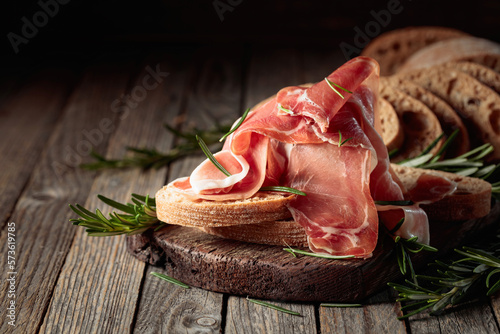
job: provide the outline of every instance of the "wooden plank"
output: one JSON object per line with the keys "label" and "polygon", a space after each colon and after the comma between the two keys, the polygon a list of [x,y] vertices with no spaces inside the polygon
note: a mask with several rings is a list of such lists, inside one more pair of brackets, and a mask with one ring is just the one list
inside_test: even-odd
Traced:
{"label": "wooden plank", "polygon": [[[194,126],[203,129],[210,129],[216,122],[223,123],[232,123],[241,113],[241,105],[242,61],[242,51],[237,49],[232,50],[204,48],[197,52],[192,67],[191,81],[192,85],[186,105],[184,128]],[[158,283],[158,278],[147,275],[142,293],[134,332],[141,333],[159,333],[196,332],[217,333],[221,331],[223,300],[222,294],[196,289],[179,292],[180,289],[165,282]],[[169,180],[188,175],[205,157],[202,153],[184,159],[172,164],[169,170]],[[158,271],[163,273],[170,274],[170,270],[162,270],[155,267],[147,271]],[[178,295],[180,298],[172,298]]]}
{"label": "wooden plank", "polygon": [[[14,93],[15,81],[1,84],[0,109],[0,132],[2,139],[0,143],[0,150],[2,158],[0,162],[0,183],[2,190],[0,194],[0,225],[3,225],[10,214],[38,159],[40,154],[54,127],[70,91],[76,81],[76,74],[68,70],[58,69],[47,69],[32,76],[18,91]],[[4,90],[14,92],[9,96],[4,95]]]}
{"label": "wooden plank", "polygon": [[266,301],[272,304],[281,307],[300,313],[300,316],[289,314],[253,303],[241,297],[231,296],[228,301],[228,308],[227,321],[225,331],[228,333],[281,333],[285,334],[292,333],[317,333],[314,309],[313,305],[294,303],[286,303],[274,301]]}
{"label": "wooden plank", "polygon": [[448,310],[439,316],[430,316],[426,314],[421,314],[411,318],[410,325],[411,333],[417,334],[428,333],[475,333],[473,334],[499,333],[498,324],[492,311],[489,305],[483,301],[478,302],[473,302],[460,305]]}
{"label": "wooden plank", "polygon": [[371,297],[362,303],[362,307],[340,308],[320,307],[319,311],[321,332],[330,333],[349,333],[355,331],[362,333],[406,333],[405,322],[396,319],[400,314],[399,305],[395,303],[391,294],[386,290]]}
{"label": "wooden plank", "polygon": [[[141,283],[144,274],[145,264],[131,259],[126,250],[125,236],[106,238],[89,238],[80,227],[60,273],[62,278],[56,286],[41,332],[51,333],[61,328],[68,332],[102,332],[121,333],[132,330],[134,325],[134,315],[140,293]],[[172,146],[173,136],[163,129],[162,124],[172,121],[178,113],[185,84],[186,74],[181,70],[183,62],[169,56],[149,59],[127,93],[131,98],[130,109],[123,112],[120,123],[110,142],[107,154],[108,158],[115,159],[122,157],[126,146],[139,147],[155,147],[160,151],[166,151]],[[139,169],[102,171],[94,181],[89,199],[84,203],[87,208],[104,208],[103,212],[110,211],[94,197],[98,193],[121,202],[129,201],[131,193],[148,194],[154,195],[155,191],[163,184],[166,174],[166,167],[156,170],[143,171]]]}
{"label": "wooden plank", "polygon": [[[29,333],[37,332],[42,322],[54,288],[76,230],[67,220],[72,215],[67,203],[84,202],[91,186],[94,174],[74,167],[79,159],[84,160],[87,146],[84,131],[102,128],[98,149],[106,146],[110,131],[110,124],[103,128],[103,120],[108,120],[112,125],[113,114],[110,108],[111,102],[124,92],[128,79],[129,65],[113,58],[110,62],[104,62],[88,70],[79,86],[70,97],[62,118],[54,130],[45,149],[41,154],[30,180],[16,206],[10,221],[16,223],[16,267],[15,283],[16,315],[17,319],[15,331]],[[7,300],[7,281],[2,279],[0,294],[1,300]],[[1,322],[0,332],[5,333],[11,332],[12,328],[5,322]],[[7,233],[0,235],[0,244],[6,245]],[[61,284],[69,284],[73,278],[62,277]],[[6,268],[6,256],[0,260],[2,268]]]}

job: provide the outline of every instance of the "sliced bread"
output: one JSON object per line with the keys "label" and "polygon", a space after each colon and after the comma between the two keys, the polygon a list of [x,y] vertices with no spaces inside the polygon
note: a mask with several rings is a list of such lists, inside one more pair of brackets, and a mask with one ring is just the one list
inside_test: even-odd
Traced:
{"label": "sliced bread", "polygon": [[381,85],[388,85],[395,89],[399,90],[424,103],[437,117],[443,131],[447,137],[457,129],[460,131],[455,138],[453,144],[447,150],[446,157],[455,157],[465,153],[470,150],[470,144],[468,132],[461,118],[449,104],[437,96],[426,89],[408,80],[395,76],[389,77],[381,77]]}
{"label": "sliced bread", "polygon": [[[422,204],[421,206],[427,214],[431,224],[437,224],[445,222],[461,221],[480,218],[488,214],[491,208],[491,185],[487,182],[480,179],[439,171],[407,167],[391,164],[392,169],[407,189],[412,189],[421,175],[426,174],[431,174],[446,178],[457,183],[457,190],[452,194],[431,204]],[[303,247],[307,247],[307,239],[304,229],[292,220],[283,220],[285,221],[267,222],[253,224],[218,227],[201,227],[204,232],[221,237],[241,241],[261,244]]]}
{"label": "sliced bread", "polygon": [[296,195],[286,193],[268,192],[259,192],[252,197],[244,200],[224,201],[192,200],[185,196],[170,184],[157,191],[156,196],[157,215],[158,219],[169,224],[177,225],[201,227],[210,227],[260,223],[260,222],[284,220],[288,219],[292,216],[286,206]]}
{"label": "sliced bread", "polygon": [[[380,95],[390,103],[396,111],[404,132],[404,142],[402,146],[395,155],[391,159],[394,163],[408,158],[412,158],[417,156],[421,153],[441,135],[442,131],[439,121],[429,108],[421,102],[402,92],[395,89],[388,85],[381,85],[380,90]],[[442,141],[431,150],[431,153],[437,153],[441,146]]]}
{"label": "sliced bread", "polygon": [[463,176],[457,174],[433,170],[407,167],[392,164],[391,166],[396,174],[407,189],[413,188],[420,175],[425,174],[432,174],[446,178],[457,183],[457,190],[451,195],[431,204],[422,204],[421,206],[427,214],[430,221],[440,222],[468,220],[478,218],[485,216],[490,212],[491,206],[491,184],[481,179]]}
{"label": "sliced bread", "polygon": [[457,69],[473,77],[498,93],[500,93],[500,73],[495,71],[490,68],[476,63],[463,61],[457,62],[451,62],[443,64],[442,66],[454,69]]}
{"label": "sliced bread", "polygon": [[419,50],[427,46],[440,41],[469,35],[464,32],[452,28],[429,26],[422,26],[420,27],[408,27],[387,32],[377,37],[362,51],[361,55],[371,57],[375,59],[380,63],[380,75],[390,75],[396,72],[401,64],[410,56]]}
{"label": "sliced bread", "polygon": [[380,134],[389,152],[394,151],[392,150],[400,149],[403,144],[404,140],[404,133],[397,114],[395,110],[391,104],[384,98],[379,98],[379,108],[380,122],[381,132]]}
{"label": "sliced bread", "polygon": [[423,48],[407,58],[405,62],[400,67],[398,72],[406,72],[418,69],[426,68],[454,61],[469,61],[483,65],[500,73],[500,44],[485,39],[474,37],[461,37],[441,41]]}
{"label": "sliced bread", "polygon": [[422,86],[437,95],[448,103],[459,113],[468,129],[472,144],[485,143],[490,143],[494,146],[495,150],[487,159],[495,161],[500,160],[500,96],[494,91],[469,75],[458,70],[440,66],[436,66],[431,68],[398,74],[400,76]]}

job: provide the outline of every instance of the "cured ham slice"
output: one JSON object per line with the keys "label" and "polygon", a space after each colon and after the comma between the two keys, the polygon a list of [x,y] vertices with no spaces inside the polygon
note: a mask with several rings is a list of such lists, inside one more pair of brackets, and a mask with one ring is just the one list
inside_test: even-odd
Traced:
{"label": "cured ham slice", "polygon": [[[177,188],[187,194],[210,200],[226,200],[248,198],[257,192],[262,185],[279,185],[291,187],[305,192],[308,196],[299,196],[288,205],[296,223],[305,228],[311,251],[340,255],[354,255],[358,257],[369,257],[376,247],[378,230],[378,213],[374,200],[399,201],[404,199],[404,192],[400,183],[391,171],[386,147],[375,128],[379,73],[378,64],[370,58],[358,57],[348,62],[328,76],[328,80],[344,88],[336,93],[326,79],[310,87],[288,87],[281,90],[276,97],[249,113],[247,118],[241,125],[226,141],[222,151],[215,155],[218,161],[233,174],[228,178],[207,161],[199,166],[188,179],[178,180]],[[402,235],[417,235],[420,242],[429,240],[427,216],[419,207],[410,208],[400,207],[385,207],[381,213],[385,225],[393,227],[405,216],[405,224],[396,232]]]}

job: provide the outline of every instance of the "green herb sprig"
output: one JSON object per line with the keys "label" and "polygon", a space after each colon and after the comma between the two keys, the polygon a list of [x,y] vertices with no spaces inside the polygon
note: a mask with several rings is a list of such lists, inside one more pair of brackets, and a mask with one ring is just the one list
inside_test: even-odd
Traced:
{"label": "green herb sprig", "polygon": [[343,141],[342,140],[342,134],[340,130],[338,132],[339,134],[338,147],[341,147],[342,146],[349,141],[353,139],[353,137],[348,138]]}
{"label": "green herb sprig", "polygon": [[69,220],[75,225],[85,227],[86,231],[89,236],[111,236],[124,234],[131,235],[141,233],[153,227],[160,228],[167,225],[157,219],[155,199],[148,196],[143,196],[136,194],[132,194],[131,203],[122,204],[99,194],[98,197],[100,200],[110,206],[123,212],[119,213],[114,212],[110,213],[108,219],[98,208],[94,213],[77,204],[74,206],[70,204],[70,207],[80,218]]}
{"label": "green herb sprig", "polygon": [[277,310],[281,312],[293,315],[300,316],[302,315],[298,312],[293,311],[276,305],[264,301],[253,299],[252,299],[247,296],[247,300],[258,305],[264,306],[272,309]]}
{"label": "green herb sprig", "polygon": [[90,170],[113,169],[138,168],[147,169],[153,168],[157,169],[167,165],[172,162],[184,157],[201,152],[196,136],[204,138],[206,145],[210,146],[215,145],[217,149],[221,147],[220,140],[221,136],[225,136],[231,129],[230,125],[226,125],[216,124],[214,128],[207,130],[203,130],[196,128],[188,129],[184,133],[168,125],[163,125],[166,130],[176,136],[180,140],[172,149],[165,153],[159,151],[154,148],[146,148],[126,147],[127,151],[132,155],[127,155],[120,159],[108,159],[94,151],[90,154],[96,161],[89,163],[83,164],[79,167]]}
{"label": "green herb sprig", "polygon": [[428,309],[432,315],[440,314],[445,308],[457,304],[467,298],[478,296],[478,289],[488,296],[490,296],[499,291],[500,287],[500,264],[500,240],[498,236],[489,246],[486,251],[465,246],[455,250],[457,258],[450,263],[435,261],[432,266],[434,273],[429,275],[416,275],[416,278],[428,284],[417,284],[408,280],[405,281],[406,285],[393,283],[387,283],[399,293],[398,301],[408,303],[400,308],[407,313],[398,319],[405,319]]}
{"label": "green herb sprig", "polygon": [[189,289],[190,287],[190,286],[174,278],[167,275],[155,272],[151,272],[150,274],[161,279],[173,284],[177,285],[185,289]]}
{"label": "green herb sprig", "polygon": [[325,77],[324,79],[332,90],[336,93],[343,99],[346,98],[334,87],[336,87],[350,94],[353,94],[353,92],[333,82],[327,78]]}
{"label": "green herb sprig", "polygon": [[336,260],[340,260],[352,258],[356,258],[355,257],[354,255],[348,255],[338,256],[327,254],[323,254],[310,252],[298,249],[294,249],[289,246],[285,248],[282,249],[292,254],[295,258],[297,254],[314,257],[329,259]]}
{"label": "green herb sprig", "polygon": [[415,272],[410,253],[418,253],[422,251],[436,252],[439,250],[429,245],[423,244],[418,242],[418,237],[415,236],[411,238],[407,239],[396,236],[394,240],[395,244],[395,251],[400,272],[404,275],[410,274],[409,275],[415,284],[418,284],[417,280],[417,276]]}
{"label": "green herb sprig", "polygon": [[198,136],[196,136],[197,141],[201,149],[206,156],[222,173],[228,177],[232,174],[226,170],[217,160],[211,152],[202,138]]}

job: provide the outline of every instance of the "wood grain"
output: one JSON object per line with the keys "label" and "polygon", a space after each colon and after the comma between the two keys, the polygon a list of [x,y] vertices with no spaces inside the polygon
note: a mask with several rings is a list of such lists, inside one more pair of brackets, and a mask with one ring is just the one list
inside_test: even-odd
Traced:
{"label": "wood grain", "polygon": [[[60,326],[73,332],[100,332],[121,333],[131,331],[134,325],[134,315],[140,292],[145,265],[131,258],[126,251],[124,236],[111,238],[98,238],[88,237],[80,227],[61,271],[61,277],[69,278],[58,282],[46,317],[40,332],[51,333]],[[180,99],[184,86],[185,74],[181,71],[175,73],[171,70],[178,65],[167,57],[158,59],[148,59],[126,94],[134,97],[134,92],[146,82],[149,88],[155,81],[144,79],[152,70],[172,74],[158,79],[155,89],[146,90],[146,96],[135,102],[136,106],[124,111],[116,131],[110,141],[107,156],[113,159],[121,157],[126,146],[139,147],[155,147],[160,151],[167,151],[173,143],[173,136],[163,129],[162,124],[172,121],[179,112]],[[142,171],[138,169],[102,171],[95,179],[89,197],[84,206],[93,210],[98,207],[104,212],[109,212],[109,208],[95,200],[95,194],[101,194],[121,202],[129,201],[131,193],[152,194],[162,185],[166,174],[166,167],[156,170]]]}
{"label": "wood grain", "polygon": [[310,305],[294,303],[288,303],[273,301],[266,301],[272,304],[296,312],[300,313],[300,316],[289,314],[250,302],[246,298],[231,296],[228,301],[228,308],[227,321],[225,329],[227,333],[280,333],[284,334],[293,333],[308,334],[317,333],[314,306]]}
{"label": "wood grain", "polygon": [[47,69],[35,74],[16,90],[13,86],[17,86],[14,80],[11,86],[2,85],[2,92],[12,90],[9,96],[4,95],[0,96],[0,102],[4,102],[0,105],[0,132],[1,136],[0,147],[2,154],[0,165],[0,183],[2,187],[0,194],[0,224],[4,224],[10,214],[26,183],[55,125],[70,91],[76,80],[76,74],[64,69]]}
{"label": "wood grain", "polygon": [[[185,110],[182,110],[186,122],[182,125],[184,129],[194,126],[201,129],[211,129],[216,122],[224,124],[232,123],[242,113],[240,102],[241,96],[242,50],[200,48],[189,67],[189,86],[186,92]],[[136,320],[137,326],[134,332],[141,333],[178,333],[182,332],[193,333],[197,332],[214,333],[221,331],[223,303],[222,294],[194,289],[181,292],[164,281],[158,282],[158,278],[146,275]],[[170,165],[169,172],[169,180],[188,175],[205,157],[202,153],[177,161]],[[160,267],[147,270],[160,271]],[[167,269],[166,274],[172,273]]]}
{"label": "wood grain", "polygon": [[[106,117],[113,117],[109,108],[111,101],[121,94],[126,86],[128,69],[124,64],[115,60],[111,63],[105,63],[104,59],[100,65],[89,68],[78,87],[69,98],[68,106],[64,108],[64,113],[48,140],[46,148],[42,151],[28,183],[17,203],[13,214],[10,220],[16,223],[17,284],[16,299],[18,321],[15,331],[27,333],[37,332],[42,321],[56,283],[59,278],[65,285],[71,282],[71,278],[59,275],[76,230],[67,220],[71,216],[68,202],[84,202],[92,185],[93,174],[68,165],[71,161],[64,160],[68,150],[75,149],[82,143],[83,137],[82,131],[97,127],[96,121]],[[2,300],[6,300],[6,281],[2,280],[0,294]],[[5,322],[1,322],[0,332],[7,333],[13,329]],[[53,162],[59,162],[65,168],[57,173],[53,168]],[[103,134],[99,148],[106,145],[109,134]],[[0,238],[0,244],[6,244],[6,235],[4,232]],[[5,268],[5,258],[1,257],[2,268]]]}

